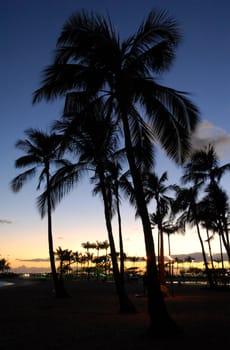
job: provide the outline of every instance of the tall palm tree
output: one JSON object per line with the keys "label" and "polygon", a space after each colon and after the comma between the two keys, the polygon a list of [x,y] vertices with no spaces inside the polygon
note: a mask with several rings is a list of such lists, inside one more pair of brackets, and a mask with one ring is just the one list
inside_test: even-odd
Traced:
{"label": "tall palm tree", "polygon": [[[211,241],[214,237],[215,232],[217,231],[216,214],[215,209],[214,212],[211,204],[210,206],[210,201],[208,197],[209,196],[205,196],[198,204],[198,211],[197,209],[198,215],[198,219],[202,227],[205,229],[207,238],[206,237],[206,241],[208,245],[210,260],[212,268],[213,272],[214,270],[214,264],[211,245]],[[212,232],[211,236],[210,234],[210,229]]]}
{"label": "tall palm tree", "polygon": [[126,173],[122,174],[121,175],[121,170],[122,170],[119,163],[113,163],[112,165],[112,169],[110,169],[112,182],[113,184],[113,192],[115,197],[116,205],[117,216],[118,220],[119,240],[119,244],[120,262],[120,271],[122,282],[123,284],[124,282],[124,272],[125,268],[124,264],[125,258],[124,248],[122,230],[122,223],[120,205],[120,190],[123,186],[123,180],[126,176]]}
{"label": "tall palm tree", "polygon": [[[154,199],[156,203],[156,213],[155,218],[157,219],[156,222],[158,229],[159,254],[160,257],[159,262],[159,267],[160,283],[165,286],[166,282],[165,277],[164,258],[164,239],[163,232],[164,234],[163,225],[163,221],[169,210],[169,207],[172,200],[168,195],[169,190],[173,187],[165,184],[168,179],[167,172],[165,172],[159,177],[156,173],[152,172],[147,172],[144,177],[144,189],[147,203]],[[150,219],[152,222],[151,218]]]}
{"label": "tall palm tree", "polygon": [[181,162],[188,152],[190,147],[190,134],[195,128],[198,118],[198,111],[186,94],[159,84],[156,79],[158,74],[169,68],[175,56],[175,51],[181,36],[176,21],[165,12],[151,11],[135,33],[122,41],[112,25],[110,20],[97,14],[81,11],[74,14],[67,20],[57,41],[57,49],[53,64],[46,68],[44,72],[44,79],[39,89],[35,91],[33,101],[37,102],[44,98],[48,100],[67,95],[65,113],[69,115],[76,115],[79,100],[87,96],[88,100],[93,96],[103,100],[110,110],[113,117],[120,121],[122,126],[127,157],[135,191],[136,200],[143,227],[147,259],[148,308],[151,321],[151,330],[158,335],[168,329],[167,334],[175,331],[175,324],[169,315],[161,292],[157,273],[155,252],[150,222],[139,170],[139,155],[136,151],[138,145],[145,160],[151,165],[153,159],[151,143],[157,140],[172,159]]}
{"label": "tall palm tree", "polygon": [[[120,163],[115,159],[112,160],[114,161],[110,161],[107,166],[107,171],[106,182],[111,190],[113,210],[116,211],[118,223],[119,244],[120,266],[120,274],[122,283],[124,283],[124,251],[123,244],[122,229],[122,225],[120,205],[120,189],[124,189],[125,186],[124,181],[126,182],[126,176],[127,172],[126,171],[123,175],[122,171],[122,167]],[[94,189],[95,193],[99,192],[101,190],[100,188],[100,184],[97,184]],[[120,150],[120,155],[122,151],[123,150]],[[116,157],[116,154],[113,156]],[[113,199],[114,196],[114,201]]]}
{"label": "tall palm tree", "polygon": [[42,218],[47,213],[48,221],[48,240],[50,263],[56,296],[60,297],[68,295],[67,294],[62,283],[58,278],[57,271],[56,271],[53,245],[52,226],[52,218],[51,214],[52,208],[54,208],[51,196],[50,182],[51,170],[51,165],[57,161],[57,154],[59,151],[60,137],[54,133],[51,134],[45,133],[37,129],[32,129],[32,128],[25,131],[26,139],[17,141],[16,147],[24,152],[24,155],[18,158],[15,162],[15,168],[28,168],[26,170],[14,178],[11,182],[11,187],[14,192],[20,191],[27,181],[34,177],[37,173],[39,168],[41,168],[37,189],[40,189],[41,184],[44,180],[46,187],[46,191],[44,206],[40,211],[39,202],[39,197],[38,200],[38,205]]}
{"label": "tall palm tree", "polygon": [[230,262],[230,252],[229,229],[229,220],[230,214],[229,199],[227,193],[218,185],[213,183],[208,186],[206,190],[207,194],[205,198],[209,204],[210,212],[213,222],[215,219],[215,227],[216,227],[227,253],[229,262]]}
{"label": "tall palm tree", "polygon": [[[55,126],[63,131],[62,139],[64,139],[63,144],[70,149],[73,153],[79,157],[77,163],[65,163],[62,169],[60,168],[52,180],[52,188],[54,197],[59,200],[72,189],[78,179],[81,174],[91,172],[95,175],[91,176],[92,183],[96,177],[99,181],[104,207],[104,213],[109,242],[111,253],[113,272],[115,282],[119,299],[121,312],[134,312],[135,308],[128,296],[121,281],[118,267],[117,258],[111,221],[113,212],[112,210],[111,189],[106,182],[107,164],[111,162],[111,158],[118,146],[117,125],[111,122],[110,115],[102,102],[99,100],[91,102],[87,107],[81,109],[80,117],[76,118],[72,118],[64,117],[64,122]],[[83,120],[79,121],[83,114]]]}

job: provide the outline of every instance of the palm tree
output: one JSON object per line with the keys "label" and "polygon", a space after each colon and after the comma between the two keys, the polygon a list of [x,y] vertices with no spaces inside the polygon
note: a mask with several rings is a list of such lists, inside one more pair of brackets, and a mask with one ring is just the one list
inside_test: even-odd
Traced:
{"label": "palm tree", "polygon": [[[104,275],[105,273],[104,279],[107,274],[108,260],[107,262],[108,253],[109,245],[110,247],[108,240],[106,240],[102,242],[98,241],[96,241],[96,246],[97,254],[96,259],[95,257],[93,261],[96,265],[97,277],[97,279],[99,279],[100,271],[100,269],[103,265]],[[105,250],[105,255],[101,256],[100,255],[100,250]]]}
{"label": "palm tree", "polygon": [[99,257],[100,253],[101,245],[102,247],[102,242],[98,241],[96,241],[96,248],[95,248],[97,251],[97,257]]}
{"label": "palm tree", "polygon": [[96,243],[92,242],[92,243],[88,241],[83,243],[82,242],[82,246],[85,250],[86,248],[87,253],[89,253],[89,249],[96,249]]}
{"label": "palm tree", "polygon": [[40,207],[40,198],[38,198],[38,205],[42,218],[47,212],[48,222],[48,240],[50,263],[56,296],[59,297],[66,296],[67,294],[62,283],[58,278],[55,263],[52,232],[52,221],[51,212],[54,207],[54,204],[51,196],[50,181],[51,164],[57,162],[57,154],[59,151],[60,137],[54,133],[51,134],[45,133],[37,129],[29,129],[25,131],[26,139],[17,141],[16,147],[26,153],[15,161],[15,168],[26,168],[28,169],[15,177],[11,182],[11,187],[14,192],[20,191],[27,181],[34,177],[41,167],[37,189],[40,189],[41,183],[45,181],[46,186],[44,206]]}
{"label": "palm tree", "polygon": [[203,149],[193,152],[188,162],[184,166],[184,174],[182,177],[183,182],[186,183],[190,182],[201,183],[208,181],[210,185],[214,184],[217,185],[220,181],[222,177],[226,172],[230,170],[230,163],[225,164],[220,167],[220,162],[213,146],[209,145]]}
{"label": "palm tree", "polygon": [[[113,206],[112,210],[116,211],[118,223],[119,244],[120,266],[120,275],[122,283],[124,283],[124,251],[123,244],[122,229],[122,225],[120,205],[120,189],[125,189],[126,185],[127,177],[126,179],[127,171],[123,174],[121,173],[122,167],[120,163],[116,159],[112,159],[114,160],[107,163],[107,169],[106,182],[111,190],[112,199],[112,206]],[[100,184],[96,184],[94,190],[97,194],[100,190]],[[113,157],[116,158],[116,153]],[[118,153],[121,154],[122,150]],[[114,196],[114,201],[113,199]]]}
{"label": "palm tree", "polygon": [[[63,196],[71,190],[83,173],[93,172],[94,174],[91,178],[91,182],[99,181],[104,207],[104,212],[106,225],[111,253],[113,272],[115,282],[119,299],[121,312],[134,312],[135,309],[125,290],[120,277],[111,221],[113,213],[112,208],[112,200],[111,189],[106,181],[108,171],[107,167],[111,160],[118,145],[118,128],[116,124],[111,122],[110,116],[101,100],[90,102],[85,108],[80,109],[79,118],[63,117],[63,123],[60,122],[55,125],[62,131],[63,144],[80,157],[76,163],[65,162],[63,168],[59,169],[52,179],[52,186],[53,194],[57,201],[61,200]],[[82,121],[80,117],[84,117]]]}
{"label": "palm tree", "polygon": [[[153,199],[154,199],[156,203],[156,212],[155,216],[156,222],[158,229],[159,254],[160,258],[159,263],[159,268],[160,282],[162,286],[166,284],[165,276],[164,259],[164,239],[163,232],[164,234],[163,225],[163,221],[165,217],[169,210],[170,204],[172,200],[168,195],[168,191],[173,187],[165,185],[165,183],[168,179],[167,172],[164,172],[159,178],[156,173],[152,172],[147,172],[144,177],[144,187],[147,204]],[[151,223],[152,225],[153,221],[150,216]]]}
{"label": "palm tree", "polygon": [[0,272],[5,272],[9,270],[10,270],[10,264],[5,258],[1,258],[0,261]]}
{"label": "palm tree", "polygon": [[72,261],[73,264],[76,263],[76,274],[78,277],[78,272],[79,268],[78,270],[78,265],[81,261],[81,252],[80,254],[77,250],[76,252],[73,252],[73,257],[72,255],[73,259],[73,263]]}
{"label": "palm tree", "polygon": [[[176,224],[175,225],[172,221],[172,219],[168,220],[166,220],[162,221],[161,226],[162,233],[166,233],[167,234],[168,248],[168,255],[172,260],[172,256],[170,238],[171,235],[176,233],[176,232],[180,233],[184,233],[184,227],[180,227],[178,223]],[[151,215],[150,213],[150,218],[152,226],[153,227],[158,224],[159,219],[157,214],[153,213]]]}
{"label": "palm tree", "polygon": [[[213,209],[209,199],[206,195],[198,204],[197,209],[198,215],[198,219],[201,225],[206,231],[206,237],[207,235],[206,241],[208,245],[210,260],[213,272],[214,272],[214,265],[213,258],[212,254],[211,241],[214,237],[215,231],[217,231],[216,216],[216,212],[211,209]],[[210,236],[210,229],[213,232]]]}
{"label": "palm tree", "polygon": [[64,249],[64,250],[59,246],[56,250],[55,255],[59,258],[60,264],[58,269],[60,273],[60,279],[63,279],[63,275],[66,273],[71,271],[72,270],[70,266],[72,261],[74,257],[72,250]]}
{"label": "palm tree", "polygon": [[[175,324],[169,315],[161,292],[157,272],[154,245],[148,212],[141,180],[139,165],[140,153],[150,166],[153,159],[151,143],[158,141],[169,156],[177,162],[181,162],[188,153],[190,146],[190,134],[195,128],[198,118],[198,113],[197,109],[185,94],[157,83],[157,75],[169,68],[175,56],[174,52],[180,40],[180,34],[176,21],[165,12],[151,11],[135,33],[127,39],[122,41],[112,26],[111,21],[97,14],[81,11],[72,15],[66,22],[58,39],[56,54],[53,64],[46,68],[44,72],[44,79],[41,86],[34,94],[33,102],[37,102],[44,98],[48,100],[67,95],[65,110],[66,115],[76,115],[79,102],[87,96],[86,101],[90,100],[93,96],[102,99],[116,121],[120,121],[123,129],[126,152],[135,191],[136,200],[143,227],[147,259],[148,308],[151,321],[151,331],[158,335],[168,329],[167,334],[175,331]],[[142,151],[137,153],[137,148]]]}
{"label": "palm tree", "polygon": [[182,181],[185,183],[192,182],[200,186],[205,184],[205,182],[208,182],[208,186],[204,189],[208,194],[206,197],[209,203],[209,208],[212,212],[212,220],[215,216],[219,232],[220,236],[221,236],[228,255],[229,260],[230,262],[230,247],[229,236],[227,226],[227,218],[229,209],[228,198],[226,194],[221,188],[219,183],[222,177],[226,172],[230,170],[230,163],[225,164],[220,167],[220,162],[216,153],[213,146],[209,144],[209,146],[193,153],[192,154],[189,160],[184,166],[184,174],[182,177]]}
{"label": "palm tree", "polygon": [[87,276],[88,274],[88,280],[90,276],[90,271],[89,264],[91,260],[92,262],[93,256],[94,255],[89,253],[89,249],[96,249],[96,243],[87,241],[88,242],[82,243],[82,246],[85,250],[86,249],[87,265],[88,265],[87,269],[88,271]]}
{"label": "palm tree", "polygon": [[[101,242],[101,246],[99,247],[103,250],[104,248],[105,252],[105,266],[104,264],[105,270],[105,274],[107,274],[108,264],[108,250],[110,246],[109,242],[107,241],[109,240],[104,240],[106,241]],[[122,281],[121,282],[122,284]]]}
{"label": "palm tree", "polygon": [[199,225],[198,204],[198,199],[197,201],[198,193],[198,186],[187,188],[177,188],[177,196],[173,203],[172,210],[176,213],[182,213],[178,220],[178,224],[181,228],[186,225],[186,223],[196,227],[197,232],[200,243],[206,272],[210,288],[214,288],[214,282],[212,278],[211,273],[209,269],[206,255],[203,240],[201,234]]}
{"label": "palm tree", "polygon": [[120,271],[122,283],[124,283],[124,258],[125,258],[123,241],[122,232],[122,224],[120,206],[120,196],[119,191],[120,187],[122,184],[122,179],[124,175],[125,174],[120,174],[121,168],[119,163],[113,163],[112,165],[112,169],[110,169],[112,183],[113,185],[112,187],[115,198],[116,204],[116,208],[118,221],[119,239],[119,243],[120,263]]}
{"label": "palm tree", "polygon": [[[229,229],[229,223],[228,225],[230,213],[229,206],[229,199],[227,194],[219,185],[215,184],[211,184],[206,188],[207,195],[205,199],[209,204],[210,213],[212,216],[212,227],[215,227],[219,234],[220,238],[222,241],[227,253],[229,262],[230,262],[230,252]],[[215,224],[214,222],[215,219]]]}

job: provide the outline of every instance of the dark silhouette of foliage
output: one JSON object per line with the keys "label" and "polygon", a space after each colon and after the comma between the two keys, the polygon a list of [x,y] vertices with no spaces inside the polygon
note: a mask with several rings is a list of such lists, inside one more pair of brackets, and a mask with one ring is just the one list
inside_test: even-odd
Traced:
{"label": "dark silhouette of foliage", "polygon": [[174,334],[177,328],[169,315],[161,291],[156,266],[155,250],[149,217],[141,179],[141,167],[143,163],[150,168],[153,163],[153,143],[158,141],[170,157],[180,163],[184,160],[190,149],[190,134],[195,128],[198,118],[198,111],[186,94],[159,84],[157,80],[157,75],[169,69],[175,56],[175,50],[179,43],[181,36],[176,21],[164,11],[156,11],[152,10],[140,25],[136,32],[125,40],[121,40],[112,25],[111,20],[97,14],[81,11],[74,14],[67,20],[57,41],[57,47],[53,63],[44,70],[44,76],[41,86],[34,94],[33,102],[38,102],[43,98],[51,100],[61,96],[67,96],[65,108],[65,115],[73,116],[79,115],[79,108],[84,100],[86,105],[94,98],[102,100],[109,114],[122,128],[127,158],[133,183],[138,211],[142,222],[146,249],[147,265],[148,308],[151,320],[150,334]]}

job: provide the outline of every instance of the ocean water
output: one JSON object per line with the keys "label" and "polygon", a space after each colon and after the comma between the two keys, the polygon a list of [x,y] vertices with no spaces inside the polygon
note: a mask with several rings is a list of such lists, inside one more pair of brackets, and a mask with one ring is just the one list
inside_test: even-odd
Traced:
{"label": "ocean water", "polygon": [[13,285],[15,284],[11,282],[1,281],[0,282],[0,287],[11,286],[9,285]]}

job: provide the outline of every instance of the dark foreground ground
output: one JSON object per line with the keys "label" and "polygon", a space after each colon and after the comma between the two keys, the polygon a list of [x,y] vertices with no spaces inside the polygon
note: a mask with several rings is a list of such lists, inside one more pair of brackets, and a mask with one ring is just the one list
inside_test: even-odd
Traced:
{"label": "dark foreground ground", "polygon": [[121,350],[172,349],[182,350],[197,349],[228,349],[230,345],[230,289],[226,290],[213,291],[197,286],[176,286],[175,295],[166,298],[167,307],[171,315],[184,330],[184,335],[175,339],[156,340],[147,338],[144,335],[149,323],[148,315],[146,311],[146,297],[136,295],[138,290],[134,283],[128,286],[129,293],[137,308],[138,313],[131,315],[122,315],[118,313],[118,304],[113,283],[90,281],[67,281],[67,288],[72,297],[64,299],[56,299],[52,293],[52,286],[50,281],[32,282],[24,281],[14,286],[0,288],[0,350],[19,349],[46,350],[59,349],[70,350],[74,349],[111,350],[117,349]]}

